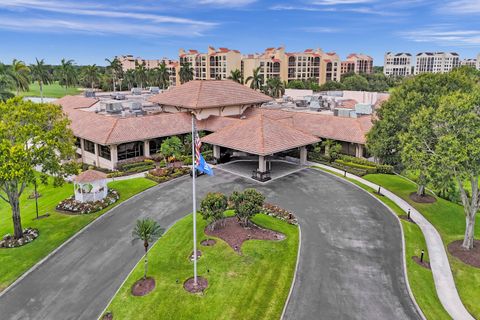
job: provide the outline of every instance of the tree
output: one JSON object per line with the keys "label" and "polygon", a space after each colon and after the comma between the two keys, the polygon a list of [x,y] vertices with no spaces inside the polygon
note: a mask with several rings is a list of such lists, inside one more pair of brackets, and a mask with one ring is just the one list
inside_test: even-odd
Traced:
{"label": "tree", "polygon": [[13,97],[14,95],[9,91],[13,89],[14,89],[15,85],[12,78],[11,77],[8,73],[7,67],[4,64],[0,63],[0,101],[5,101]]}
{"label": "tree", "polygon": [[345,90],[364,91],[368,91],[369,89],[369,82],[363,76],[355,74],[346,78],[342,78],[342,83],[345,89]]}
{"label": "tree", "polygon": [[245,83],[251,82],[250,83],[250,88],[256,90],[258,90],[262,88],[263,84],[263,74],[261,74],[261,67],[258,67],[253,70],[253,75],[246,78]]}
{"label": "tree", "polygon": [[224,213],[227,208],[228,202],[227,196],[221,193],[208,193],[205,197],[201,202],[200,207],[200,212],[202,216],[205,220],[210,222],[210,229],[213,230],[216,228],[218,221],[224,218]]}
{"label": "tree", "polygon": [[292,89],[306,89],[306,85],[304,81],[298,80],[293,80],[289,82],[288,81],[287,88]]}
{"label": "tree", "polygon": [[[443,179],[447,176],[453,177],[458,185],[466,219],[466,227],[462,247],[468,250],[472,249],[474,245],[474,234],[476,214],[480,207],[480,191],[479,187],[480,159],[480,89],[477,83],[475,88],[469,92],[463,92],[459,91],[448,94],[440,99],[438,108],[424,108],[416,115],[412,119],[413,124],[409,128],[405,136],[415,138],[407,144],[409,156],[429,160],[424,162],[431,177],[436,180]],[[467,192],[466,183],[471,184],[471,192]],[[425,131],[422,126],[429,126],[432,130]],[[427,133],[434,136],[429,137]],[[430,120],[425,123],[426,119]]]}
{"label": "tree", "polygon": [[34,64],[30,66],[32,81],[36,81],[39,85],[41,100],[42,104],[43,102],[43,85],[47,85],[51,83],[52,79],[51,73],[50,72],[44,62],[44,59],[38,60],[38,58],[36,58],[36,64]]}
{"label": "tree", "polygon": [[268,93],[271,97],[278,98],[282,96],[284,94],[285,90],[284,86],[282,82],[279,78],[275,77],[267,80],[267,85],[266,83]]}
{"label": "tree", "polygon": [[111,60],[107,58],[104,60],[108,63],[107,68],[107,69],[110,73],[112,77],[112,85],[114,93],[116,90],[116,86],[117,80],[121,79],[122,77],[123,71],[122,66],[120,62],[116,57],[112,60]]}
{"label": "tree", "polygon": [[61,85],[62,83],[65,87],[65,95],[67,92],[68,87],[71,87],[77,84],[78,80],[77,77],[77,73],[74,67],[74,60],[70,60],[62,59],[61,62],[59,70],[60,82]]}
{"label": "tree", "polygon": [[136,83],[140,85],[140,88],[143,88],[143,86],[147,81],[147,70],[144,62],[142,63],[138,63],[136,60],[135,64],[135,68],[134,71],[135,79]]}
{"label": "tree", "polygon": [[20,198],[27,184],[33,181],[37,168],[43,173],[56,176],[59,183],[63,182],[61,178],[70,173],[69,166],[60,164],[74,155],[74,137],[68,126],[70,121],[64,114],[60,106],[49,104],[41,104],[25,101],[18,97],[4,102],[0,102],[0,189],[4,194],[0,193],[0,198],[7,202],[11,206],[14,229],[14,237],[19,240],[23,235],[20,212]]}
{"label": "tree", "polygon": [[164,157],[167,162],[167,157],[171,157],[178,158],[180,157],[183,149],[183,145],[181,139],[176,136],[173,136],[168,138],[163,141],[160,147],[160,151]]}
{"label": "tree", "polygon": [[194,71],[190,64],[191,63],[185,62],[183,63],[181,63],[179,74],[181,84],[183,84],[189,81],[193,80],[194,75]]}
{"label": "tree", "polygon": [[92,90],[93,90],[96,83],[99,83],[99,70],[95,63],[94,65],[89,65],[85,66],[84,71],[84,78],[87,83],[90,84]]}
{"label": "tree", "polygon": [[243,84],[243,76],[240,70],[236,69],[230,71],[230,77],[229,75],[228,79],[232,80],[241,84]]}
{"label": "tree", "polygon": [[319,91],[329,91],[344,90],[344,85],[341,83],[336,81],[332,81],[330,80],[328,81],[319,87]]}
{"label": "tree", "polygon": [[335,140],[328,139],[323,141],[322,141],[321,145],[325,148],[325,156],[331,160],[329,161],[333,161],[336,160],[339,156],[340,152],[342,148],[341,144],[335,141]]}
{"label": "tree", "polygon": [[165,61],[162,61],[162,62],[156,71],[157,76],[157,80],[159,85],[162,89],[165,89],[169,87],[170,81],[170,74],[165,63]]}
{"label": "tree", "polygon": [[20,90],[21,91],[28,91],[30,82],[29,79],[30,68],[22,61],[15,59],[13,59],[9,74],[13,80],[15,84],[16,94],[18,95]]}
{"label": "tree", "polygon": [[247,226],[251,217],[261,212],[265,198],[262,193],[253,188],[247,188],[242,192],[234,191],[230,197],[230,201],[234,202],[235,214],[238,219],[243,226]]}
{"label": "tree", "polygon": [[146,219],[141,219],[137,220],[136,224],[132,233],[133,240],[139,240],[143,241],[145,251],[144,260],[144,275],[143,279],[145,280],[147,276],[148,266],[148,250],[149,244],[161,237],[164,231],[158,223],[152,219],[148,218],[144,218]]}
{"label": "tree", "polygon": [[131,69],[126,71],[124,76],[124,80],[127,84],[128,91],[129,89],[130,91],[133,87],[135,83],[135,74],[133,69]]}

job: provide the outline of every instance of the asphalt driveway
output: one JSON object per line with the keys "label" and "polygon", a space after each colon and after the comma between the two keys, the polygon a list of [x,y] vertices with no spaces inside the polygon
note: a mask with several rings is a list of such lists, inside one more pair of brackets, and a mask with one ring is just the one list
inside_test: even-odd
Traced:
{"label": "asphalt driveway", "polygon": [[[197,187],[199,199],[208,191],[229,192],[247,187],[254,186],[263,192],[269,201],[296,212],[302,228],[302,253],[293,294],[285,315],[285,319],[419,319],[418,314],[407,292],[403,271],[400,228],[394,218],[382,205],[360,190],[336,178],[312,169],[307,169],[260,186],[254,182],[217,170],[214,177],[199,177]],[[131,231],[137,219],[148,216],[158,220],[161,225],[167,227],[191,211],[191,181],[188,176],[175,181],[155,187],[120,205],[75,238],[0,298],[0,319],[96,319],[124,279],[143,254],[141,245],[131,243]]]}

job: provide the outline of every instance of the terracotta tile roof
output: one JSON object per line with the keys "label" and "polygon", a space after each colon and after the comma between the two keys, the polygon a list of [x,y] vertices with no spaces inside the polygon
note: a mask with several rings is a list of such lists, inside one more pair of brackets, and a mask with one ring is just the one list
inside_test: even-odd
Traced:
{"label": "terracotta tile roof", "polygon": [[75,109],[84,108],[88,108],[98,102],[98,100],[94,98],[89,98],[81,96],[65,96],[52,102],[54,104],[60,105],[64,108],[71,108]]}
{"label": "terracotta tile roof", "polygon": [[181,85],[173,88],[165,92],[156,95],[150,98],[150,101],[158,104],[185,108],[188,109],[197,109],[237,105],[260,104],[274,99],[264,94],[251,89],[243,85],[231,80],[193,80]]}
{"label": "terracotta tile roof", "polygon": [[257,108],[251,108],[244,113],[249,117],[260,114],[264,114],[273,119],[279,120],[284,123],[289,125],[296,129],[315,136],[326,139],[331,139],[348,142],[366,144],[366,135],[373,125],[371,116],[364,116],[357,118],[348,118],[312,113],[298,112]]}
{"label": "terracotta tile roof", "polygon": [[85,183],[94,182],[100,180],[106,179],[108,175],[104,173],[99,171],[93,170],[88,170],[81,173],[74,178],[74,182]]}
{"label": "terracotta tile roof", "polygon": [[262,114],[259,114],[249,119],[241,120],[234,124],[202,138],[203,142],[221,146],[258,155],[268,155],[306,145],[315,143],[320,140],[312,135],[302,132]]}

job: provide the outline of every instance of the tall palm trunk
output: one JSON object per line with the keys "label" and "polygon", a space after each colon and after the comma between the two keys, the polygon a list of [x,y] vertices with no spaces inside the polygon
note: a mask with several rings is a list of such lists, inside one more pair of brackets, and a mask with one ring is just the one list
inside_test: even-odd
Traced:
{"label": "tall palm trunk", "polygon": [[43,96],[43,81],[39,81],[40,94],[41,98],[41,103],[45,102],[44,101]]}
{"label": "tall palm trunk", "polygon": [[147,241],[144,241],[145,252],[144,269],[144,280],[145,280],[147,276],[148,266],[148,247],[149,245]]}

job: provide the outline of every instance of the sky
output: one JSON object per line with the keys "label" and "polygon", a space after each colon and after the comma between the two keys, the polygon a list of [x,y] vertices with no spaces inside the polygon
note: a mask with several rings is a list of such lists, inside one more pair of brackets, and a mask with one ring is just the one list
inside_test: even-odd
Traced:
{"label": "sky", "polygon": [[383,54],[388,51],[417,53],[423,51],[456,51],[464,58],[476,58],[480,50],[480,0],[277,0],[273,1],[265,0],[106,0],[102,1],[44,0],[0,0],[0,62],[9,63],[15,58],[32,64],[36,58],[43,59],[48,63],[57,64],[63,58],[74,59],[78,65],[90,64],[105,65],[105,58],[126,54],[152,59],[167,57],[178,59],[178,48],[195,49],[205,52],[209,46],[237,49],[244,53],[263,52],[266,47],[285,46],[287,52],[303,51],[308,48],[321,48],[326,52],[336,51],[343,59],[350,53],[364,53],[373,56],[375,65],[383,65]]}

